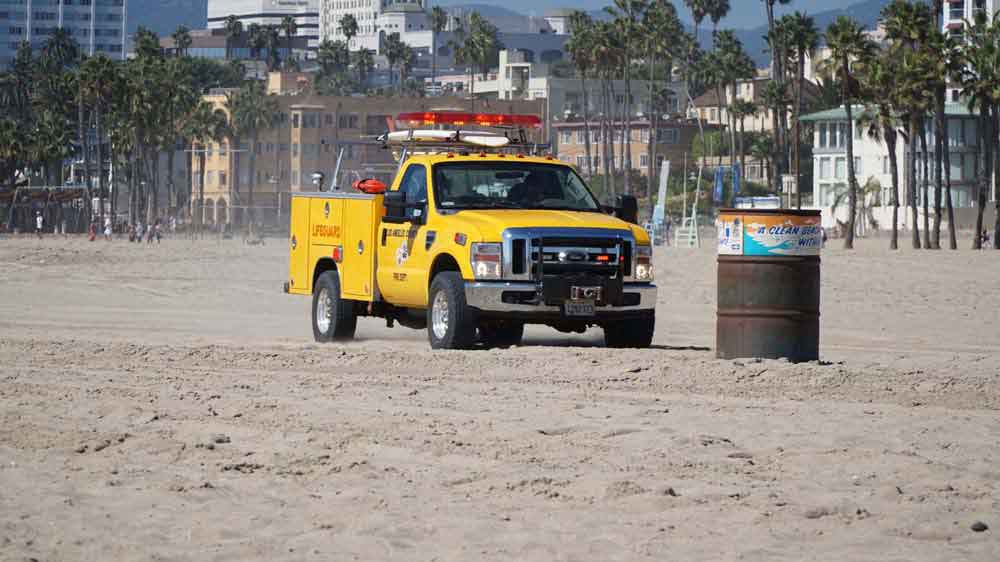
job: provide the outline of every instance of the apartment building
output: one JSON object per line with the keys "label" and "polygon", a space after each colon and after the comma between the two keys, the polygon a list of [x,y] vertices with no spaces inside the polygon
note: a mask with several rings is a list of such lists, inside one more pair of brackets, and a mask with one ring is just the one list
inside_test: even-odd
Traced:
{"label": "apartment building", "polygon": [[[744,127],[747,132],[769,132],[773,130],[773,111],[763,104],[763,94],[771,79],[767,77],[758,77],[751,80],[737,82],[735,95],[732,87],[726,87],[723,92],[721,102],[717,91],[712,88],[694,100],[688,109],[688,116],[693,119],[700,117],[703,123],[725,127],[729,125],[729,109],[735,99],[754,102],[757,106],[757,112],[745,118],[742,124],[737,123],[737,127]],[[816,85],[806,80],[803,89],[803,106],[807,107],[820,96],[820,91]]]}
{"label": "apartment building", "polygon": [[67,30],[87,55],[103,54],[113,59],[124,59],[126,52],[126,28],[127,0],[0,0],[0,69],[5,68],[11,63],[21,42],[28,41],[35,50],[40,49],[52,33],[59,28]]}

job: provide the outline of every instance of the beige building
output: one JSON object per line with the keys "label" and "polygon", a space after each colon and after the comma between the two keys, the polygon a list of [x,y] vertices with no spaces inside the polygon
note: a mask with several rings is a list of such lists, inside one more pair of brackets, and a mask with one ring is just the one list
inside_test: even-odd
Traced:
{"label": "beige building", "polygon": [[[760,77],[750,80],[737,82],[735,96],[732,87],[725,88],[721,103],[715,89],[711,88],[706,92],[694,100],[688,110],[688,116],[692,119],[700,117],[704,123],[728,128],[729,118],[729,106],[737,99],[756,102],[757,106],[756,114],[746,117],[742,125],[747,132],[770,132],[773,128],[772,111],[763,105],[763,98],[764,92],[771,79],[766,77]],[[820,96],[818,86],[807,80],[804,85],[803,96],[803,106],[807,107]],[[738,122],[737,129],[741,126]],[[789,111],[793,110],[791,105]]]}
{"label": "beige building", "polygon": [[[333,183],[338,157],[343,152],[338,188],[347,190],[354,180],[371,176],[390,181],[395,169],[393,155],[374,142],[376,137],[395,125],[394,116],[401,112],[441,110],[468,110],[469,100],[454,98],[416,98],[332,97],[313,95],[306,88],[304,93],[293,95],[274,95],[279,107],[276,127],[261,131],[256,145],[242,137],[237,151],[231,139],[205,145],[205,195],[204,218],[206,224],[241,224],[252,199],[256,220],[266,222],[286,220],[290,192],[318,190],[311,177],[316,172],[323,174],[326,190]],[[543,104],[536,101],[485,101],[476,103],[477,112],[542,114]],[[199,158],[195,156],[192,169],[194,191],[191,209],[195,212],[200,178]],[[227,112],[225,92],[214,91],[203,99]],[[251,150],[256,161],[253,174],[250,169]],[[302,83],[295,78],[287,81],[297,87]],[[542,131],[537,131],[536,140],[542,138]]]}
{"label": "beige building", "polygon": [[[699,132],[697,124],[689,121],[681,120],[662,121],[658,124],[655,162],[650,167],[649,152],[651,131],[649,120],[639,119],[631,123],[631,150],[630,157],[633,168],[648,176],[651,169],[654,174],[659,173],[661,163],[665,160],[671,162],[671,170],[680,173],[684,164],[685,155],[690,153],[693,141]],[[588,174],[586,156],[585,127],[583,122],[563,122],[552,125],[557,139],[557,153],[560,160],[573,164],[582,175]],[[600,127],[598,123],[590,123],[592,169],[595,174],[604,174],[603,162],[601,158]],[[624,124],[619,122],[614,125],[616,162],[620,167],[620,138]]]}

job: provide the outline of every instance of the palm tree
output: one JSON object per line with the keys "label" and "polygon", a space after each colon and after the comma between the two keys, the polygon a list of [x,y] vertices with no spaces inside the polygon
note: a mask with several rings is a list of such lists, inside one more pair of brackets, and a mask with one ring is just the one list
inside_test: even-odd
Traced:
{"label": "palm tree", "polygon": [[374,59],[374,54],[372,50],[363,47],[355,53],[355,64],[358,74],[358,78],[360,86],[363,90],[367,90],[367,86],[368,78],[375,66]]}
{"label": "palm tree", "polygon": [[630,182],[631,160],[631,107],[632,103],[631,84],[631,69],[634,51],[634,41],[641,31],[640,24],[648,4],[646,0],[614,0],[613,6],[605,8],[607,12],[615,18],[615,24],[622,39],[624,62],[624,70],[623,74],[625,93],[622,111],[624,116],[623,147],[624,154],[622,166],[625,171],[623,181],[624,192],[628,195],[632,193]]}
{"label": "palm tree", "polygon": [[805,60],[813,56],[819,44],[819,33],[812,18],[800,12],[783,17],[784,25],[788,30],[788,37],[797,65],[795,94],[793,163],[796,182],[797,208],[801,209],[802,203],[801,166],[801,152],[802,139],[800,118],[802,113],[803,93],[805,82]]}
{"label": "palm tree", "polygon": [[667,62],[667,74],[671,65],[672,49],[684,33],[676,9],[673,4],[665,0],[651,0],[643,16],[642,28],[646,41],[646,53],[649,108],[647,112],[649,121],[649,142],[647,146],[649,169],[647,176],[647,193],[652,194],[656,180],[656,153],[659,125],[663,110],[668,101],[676,101],[671,90],[656,92],[656,68],[661,61]]}
{"label": "palm tree", "polygon": [[228,60],[232,59],[232,44],[237,40],[242,37],[244,29],[243,22],[234,15],[228,15],[225,21],[226,43],[226,59]]}
{"label": "palm tree", "polygon": [[350,56],[348,48],[346,43],[342,41],[332,41],[327,39],[320,43],[317,52],[317,60],[323,74],[330,75],[343,72],[348,68]]}
{"label": "palm tree", "polygon": [[192,43],[192,40],[189,29],[184,25],[180,25],[171,36],[174,42],[176,51],[176,56],[186,56],[189,49]]}
{"label": "palm tree", "polygon": [[349,48],[351,40],[359,33],[359,26],[355,17],[351,14],[345,14],[338,22],[338,24],[342,34],[346,37],[346,42]]}
{"label": "palm tree", "polygon": [[591,136],[589,118],[589,93],[587,87],[587,75],[594,64],[592,53],[593,29],[593,19],[583,11],[576,10],[570,15],[570,37],[567,43],[566,48],[577,71],[580,81],[582,96],[582,107],[581,115],[584,124],[585,150],[587,162],[586,172],[589,178],[594,175],[592,156]]}
{"label": "palm tree", "polygon": [[266,43],[265,37],[263,32],[263,28],[260,24],[252,23],[247,27],[247,41],[251,57],[255,60],[259,60],[261,50],[265,47]]}
{"label": "palm tree", "polygon": [[737,151],[741,172],[746,178],[746,168],[745,159],[746,149],[745,145],[746,141],[745,122],[746,118],[756,115],[758,108],[756,103],[750,100],[735,99],[730,108],[733,118],[739,125],[739,141]]}
{"label": "palm tree", "polygon": [[[995,165],[994,156],[996,133],[996,118],[1000,103],[1000,95],[995,88],[1000,82],[1000,28],[996,20],[991,24],[984,12],[977,12],[973,22],[966,22],[966,40],[960,49],[963,65],[957,77],[962,89],[962,96],[967,101],[970,111],[979,110],[980,161],[977,191],[977,217],[973,243],[975,249],[981,248],[981,233],[983,229],[983,216],[987,200],[987,193]],[[996,224],[994,230],[1000,230],[1000,224]]]}
{"label": "palm tree", "polygon": [[752,136],[749,152],[752,157],[764,163],[763,169],[767,171],[768,181],[770,182],[770,175],[773,168],[771,160],[774,153],[774,139],[772,135],[767,133],[759,133]]}
{"label": "palm tree", "polygon": [[[926,44],[934,19],[926,4],[914,4],[904,0],[894,0],[881,11],[887,38],[891,41],[894,55],[900,63],[900,74],[896,88],[902,107],[906,109],[909,156],[907,163],[907,195],[913,221],[912,242],[914,249],[920,249],[922,245],[919,234],[919,212],[917,206],[917,142],[925,137],[923,133],[927,115],[933,106],[933,86],[929,86],[934,80],[931,56],[926,50]],[[925,205],[927,200],[927,185],[925,176],[924,191]],[[927,234],[927,247],[930,240]]]}
{"label": "palm tree", "polygon": [[263,37],[268,53],[268,70],[272,72],[278,69],[280,64],[280,57],[278,53],[278,46],[280,38],[280,28],[276,25],[267,25],[262,30]]}
{"label": "palm tree", "polygon": [[98,194],[100,205],[100,224],[104,223],[104,214],[105,176],[104,172],[102,115],[119,85],[120,78],[115,63],[101,52],[95,56],[85,60],[80,68],[81,92],[86,104],[91,106],[95,124],[96,148],[96,156],[98,168]]}
{"label": "palm tree", "polygon": [[708,0],[706,7],[707,14],[713,25],[713,36],[718,30],[718,24],[729,12],[731,8],[729,0]]}
{"label": "palm tree", "polygon": [[134,34],[134,49],[137,57],[154,58],[162,56],[162,50],[159,44],[159,39],[156,33],[140,25]]}
{"label": "palm tree", "polygon": [[856,125],[854,121],[852,104],[857,98],[856,82],[851,73],[851,63],[857,61],[863,64],[871,59],[874,48],[858,23],[847,16],[840,16],[827,30],[826,35],[827,45],[831,52],[830,61],[833,70],[838,73],[842,83],[841,97],[846,113],[848,132],[846,142],[849,200],[849,214],[844,248],[853,250],[853,245],[857,207],[857,193],[858,185],[855,170],[853,141],[854,135],[853,130]]}
{"label": "palm tree", "polygon": [[[405,54],[404,49],[405,45],[402,41],[398,32],[393,32],[386,37],[384,48],[384,53],[387,59],[390,79],[390,87],[394,82],[394,78],[393,69],[402,61]],[[458,59],[457,54],[455,59]]]}
{"label": "palm tree", "polygon": [[[785,88],[785,71],[784,64],[787,50],[782,31],[776,24],[774,9],[775,5],[788,5],[793,0],[761,0],[764,4],[768,22],[768,32],[767,36],[771,57],[771,79],[776,82],[778,86]],[[787,105],[773,107],[772,124],[775,136],[774,142],[775,154],[773,185],[776,192],[780,192],[780,174],[786,169],[781,165],[785,158],[786,133],[785,129]]]}
{"label": "palm tree", "polygon": [[432,34],[432,64],[431,81],[432,87],[436,85],[436,68],[437,46],[437,36],[444,31],[448,22],[448,16],[444,9],[439,6],[434,6],[430,13],[429,18]]}
{"label": "palm tree", "polygon": [[[222,141],[226,127],[226,116],[224,112],[214,109],[210,102],[200,101],[193,111],[188,116],[182,128],[182,136],[192,141],[192,148],[189,154],[189,158],[193,158],[193,154],[198,154],[199,166],[198,198],[192,202],[192,211],[196,228],[200,230],[204,223],[204,205],[205,197],[204,193],[206,170],[206,150],[208,143]],[[194,194],[193,185],[189,192]],[[193,182],[193,176],[188,178]]]}
{"label": "palm tree", "polygon": [[292,54],[292,37],[296,34],[298,29],[296,21],[294,17],[290,15],[283,16],[280,26],[281,30],[285,33],[288,52],[286,64],[290,64],[293,59]]}
{"label": "palm tree", "polygon": [[234,136],[245,138],[249,137],[251,141],[249,148],[249,175],[251,185],[249,189],[247,203],[251,231],[252,235],[254,226],[253,206],[254,193],[256,189],[255,181],[256,163],[256,149],[260,131],[273,127],[279,114],[277,102],[273,96],[266,94],[263,85],[258,82],[247,82],[236,95],[233,105],[230,107],[232,127]]}
{"label": "palm tree", "polygon": [[67,30],[61,27],[57,27],[49,36],[43,45],[41,55],[42,60],[51,63],[55,69],[64,69],[78,63],[81,53],[79,45]]}
{"label": "palm tree", "polygon": [[738,97],[738,85],[740,81],[752,79],[755,73],[755,66],[752,60],[744,50],[741,43],[732,31],[727,31],[716,32],[714,38],[719,66],[723,82],[723,92],[727,89],[732,93],[732,99],[729,105],[728,118],[728,127],[730,131],[730,152],[731,164],[735,164],[736,149],[736,130],[737,120],[732,108]]}
{"label": "palm tree", "polygon": [[778,139],[781,135],[778,114],[792,102],[786,84],[773,80],[766,81],[761,97],[761,109],[765,111],[765,116],[770,113],[773,129],[773,137],[770,145],[774,151],[767,160],[769,164],[768,173],[769,182],[774,193],[781,193],[782,189],[780,181],[781,170],[780,165],[781,157],[778,146]]}
{"label": "palm tree", "polygon": [[897,92],[895,88],[897,78],[900,74],[898,61],[891,49],[881,49],[878,54],[866,67],[861,81],[866,92],[865,98],[869,101],[857,124],[872,139],[878,142],[885,142],[890,168],[892,187],[890,203],[893,209],[892,231],[889,249],[898,250],[899,178],[897,148],[898,132],[902,126],[900,104]]}

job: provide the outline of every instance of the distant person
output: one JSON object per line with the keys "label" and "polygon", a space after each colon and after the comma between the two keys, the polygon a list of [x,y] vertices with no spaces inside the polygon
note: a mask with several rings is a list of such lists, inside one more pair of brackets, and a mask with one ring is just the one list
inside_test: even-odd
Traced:
{"label": "distant person", "polygon": [[90,222],[89,226],[88,227],[88,240],[92,242],[96,239],[96,226],[94,222]]}
{"label": "distant person", "polygon": [[136,232],[136,228],[134,224],[129,223],[127,226],[128,234],[128,239],[130,243],[135,241]]}
{"label": "distant person", "polygon": [[983,229],[983,230],[980,236],[981,246],[982,249],[986,249],[991,241],[988,229]]}
{"label": "distant person", "polygon": [[103,231],[104,236],[107,241],[111,241],[112,237],[112,222],[110,217],[105,219],[104,228],[104,233]]}
{"label": "distant person", "polygon": [[161,229],[161,221],[157,220],[154,226],[153,234],[155,238],[158,245],[161,241],[162,234]]}
{"label": "distant person", "polygon": [[177,220],[176,216],[171,216],[169,220],[169,229],[172,234],[176,233],[177,227]]}
{"label": "distant person", "polygon": [[158,221],[153,224],[148,226],[146,233],[146,240],[147,244],[152,244],[154,237],[154,231],[158,224]]}
{"label": "distant person", "polygon": [[40,211],[36,211],[35,224],[36,225],[35,230],[37,236],[40,240],[42,237],[42,232],[44,225],[44,220],[42,215]]}
{"label": "distant person", "polygon": [[135,231],[136,233],[136,237],[135,241],[140,244],[143,240],[144,231],[144,227],[141,221],[138,221],[136,227]]}

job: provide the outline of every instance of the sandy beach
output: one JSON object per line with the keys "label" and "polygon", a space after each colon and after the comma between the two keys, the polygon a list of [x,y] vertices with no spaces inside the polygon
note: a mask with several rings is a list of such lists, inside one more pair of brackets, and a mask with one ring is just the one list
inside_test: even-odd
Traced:
{"label": "sandy beach", "polygon": [[250,247],[236,241],[170,239],[151,245],[52,237],[0,239],[0,561],[136,560],[517,561],[809,560],[1000,561],[1000,296],[1000,254],[994,251],[888,251],[886,239],[862,240],[856,252],[841,251],[837,240],[822,255],[821,362],[794,365],[783,361],[715,360],[715,250],[710,240],[701,250],[657,249],[659,297],[654,350],[604,350],[599,330],[577,336],[531,327],[522,346],[508,350],[431,352],[425,334],[364,318],[353,343],[320,345],[311,340],[308,299],[281,293],[287,257],[284,239]]}

